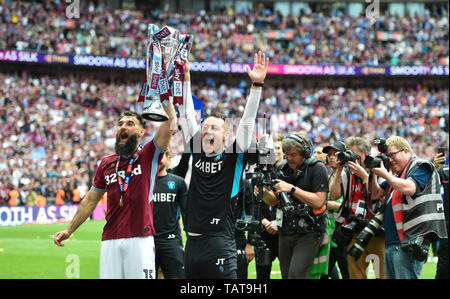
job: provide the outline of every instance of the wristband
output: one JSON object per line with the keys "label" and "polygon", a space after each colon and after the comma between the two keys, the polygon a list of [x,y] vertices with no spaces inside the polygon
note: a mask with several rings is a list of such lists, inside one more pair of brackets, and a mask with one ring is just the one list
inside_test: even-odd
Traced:
{"label": "wristband", "polygon": [[257,87],[264,87],[264,82],[261,83],[257,82],[252,82],[252,86]]}
{"label": "wristband", "polygon": [[296,189],[296,186],[293,186],[290,192],[291,197],[293,197],[294,194]]}

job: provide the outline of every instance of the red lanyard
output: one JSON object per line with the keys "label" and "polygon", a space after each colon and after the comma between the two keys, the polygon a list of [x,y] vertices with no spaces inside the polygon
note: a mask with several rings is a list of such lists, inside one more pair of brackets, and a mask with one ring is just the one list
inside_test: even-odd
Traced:
{"label": "red lanyard", "polygon": [[137,158],[138,156],[138,150],[136,150],[130,159],[128,163],[127,169],[125,175],[125,181],[123,180],[121,176],[119,176],[118,171],[121,157],[119,154],[118,159],[116,165],[116,175],[118,179],[120,194],[121,194],[119,203],[121,208],[123,205],[123,196],[126,191],[127,191],[131,177],[133,164]]}

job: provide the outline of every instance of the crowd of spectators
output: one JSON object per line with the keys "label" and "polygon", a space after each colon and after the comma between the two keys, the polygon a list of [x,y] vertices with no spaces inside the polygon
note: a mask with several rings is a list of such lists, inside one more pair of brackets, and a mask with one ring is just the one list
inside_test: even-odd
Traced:
{"label": "crowd of spectators", "polygon": [[66,199],[70,198],[73,189],[78,189],[83,197],[90,184],[99,159],[113,150],[115,139],[115,127],[118,114],[125,109],[131,109],[139,111],[134,99],[140,88],[139,84],[109,84],[91,79],[76,79],[70,76],[54,78],[46,76],[32,78],[24,73],[21,77],[0,73],[0,81],[4,86],[0,91],[0,202],[12,188],[19,191],[17,202],[23,204],[27,203],[27,195],[34,190],[36,196],[40,194],[55,203],[57,191],[61,189],[67,194]]}
{"label": "crowd of spectators", "polygon": [[[412,142],[416,151],[422,156],[433,157],[433,146],[439,144],[445,146],[448,142],[449,112],[449,89],[429,89],[418,84],[415,88],[347,88],[343,87],[335,88],[300,88],[292,83],[264,88],[261,102],[258,112],[258,117],[262,118],[266,114],[269,118],[272,130],[282,134],[298,130],[305,130],[316,145],[336,140],[343,140],[348,137],[356,135],[371,140],[377,137],[384,137],[394,135],[403,136]],[[248,85],[244,80],[238,86],[233,87],[222,84],[216,86],[211,80],[209,85],[193,86],[194,94],[205,103],[204,109],[207,114],[217,107],[227,115],[239,115],[244,109],[245,101],[241,101],[246,95]]]}
{"label": "crowd of spectators", "polygon": [[[114,149],[116,121],[119,114],[124,108],[142,112],[142,103],[136,103],[135,99],[140,90],[140,82],[108,82],[72,75],[55,77],[47,76],[36,77],[24,72],[20,75],[0,73],[0,80],[3,84],[0,95],[0,204],[5,204],[11,194],[15,194],[17,204],[35,205],[37,196],[45,197],[48,203],[70,202],[72,198],[82,198],[90,186],[98,162],[102,156],[112,153]],[[372,140],[376,137],[387,137],[394,134],[406,137],[419,156],[433,158],[437,147],[448,145],[449,109],[449,92],[446,88],[429,90],[425,87],[391,89],[387,88],[301,88],[294,86],[271,86],[269,81],[263,91],[258,117],[268,114],[272,132],[285,134],[292,131],[305,130],[317,145],[357,135]],[[242,115],[249,86],[244,80],[237,86],[217,84],[211,79],[203,83],[193,81],[193,94],[203,102],[205,115],[218,108],[230,118],[237,118]],[[179,133],[170,146],[174,154],[183,152]],[[156,124],[149,122],[146,139],[150,139]]]}
{"label": "crowd of spectators", "polygon": [[66,18],[65,9],[68,4],[63,1],[46,1],[42,4],[36,2],[0,1],[0,49],[12,49],[56,53],[88,55],[104,55],[130,57],[144,57],[147,24],[169,25],[185,33],[193,34],[195,38],[192,51],[192,60],[199,61],[216,62],[251,63],[256,49],[262,49],[269,55],[272,64],[352,65],[356,66],[397,65],[449,65],[449,40],[448,3],[442,3],[440,9],[426,12],[422,15],[404,16],[391,15],[383,10],[373,25],[363,12],[359,17],[353,17],[342,12],[331,10],[330,14],[319,11],[306,12],[302,11],[298,17],[294,15],[284,16],[280,13],[257,7],[251,10],[235,11],[231,8],[211,12],[201,11],[183,11],[179,13],[172,13],[161,10],[143,10],[113,9],[100,4],[96,6],[91,2],[81,7],[80,18]]}

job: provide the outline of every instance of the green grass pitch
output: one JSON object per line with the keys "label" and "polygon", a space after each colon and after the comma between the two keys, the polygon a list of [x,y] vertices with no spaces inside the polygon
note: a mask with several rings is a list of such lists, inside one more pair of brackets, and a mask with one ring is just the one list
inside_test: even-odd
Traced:
{"label": "green grass pitch", "polygon": [[[84,222],[66,243],[64,247],[59,247],[53,244],[53,234],[66,228],[68,223],[29,225],[0,227],[0,279],[54,279],[77,278],[87,279],[99,277],[99,254],[101,235],[105,220],[96,220]],[[434,278],[436,270],[436,263],[430,257],[423,269],[421,278]],[[273,263],[271,279],[281,278],[277,258]],[[256,278],[255,263],[253,260],[248,267],[249,278]],[[373,276],[369,270],[369,278]]]}

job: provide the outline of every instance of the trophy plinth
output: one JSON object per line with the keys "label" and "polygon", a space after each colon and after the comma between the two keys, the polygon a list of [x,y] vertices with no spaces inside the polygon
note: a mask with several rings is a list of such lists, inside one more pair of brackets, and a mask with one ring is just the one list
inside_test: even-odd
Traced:
{"label": "trophy plinth", "polygon": [[164,109],[160,100],[158,99],[153,99],[155,100],[151,101],[150,106],[146,107],[143,111],[141,115],[144,119],[151,121],[162,122],[168,120],[168,116]]}

